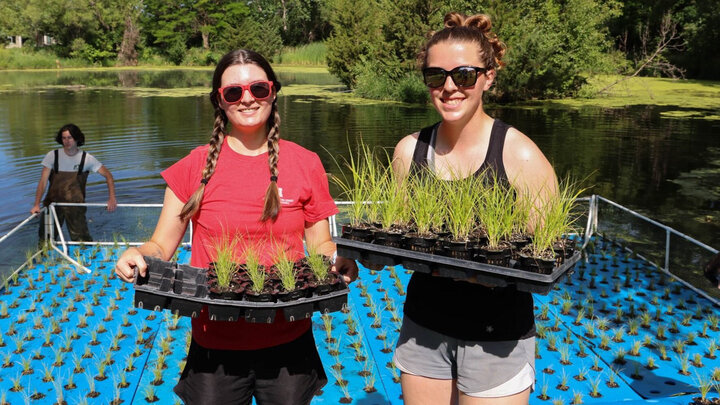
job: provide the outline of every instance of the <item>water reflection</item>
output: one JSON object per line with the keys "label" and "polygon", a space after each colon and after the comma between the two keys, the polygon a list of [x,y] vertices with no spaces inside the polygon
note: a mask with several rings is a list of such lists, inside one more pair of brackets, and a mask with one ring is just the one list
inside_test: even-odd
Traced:
{"label": "water reflection", "polygon": [[[0,234],[26,216],[33,199],[43,154],[58,146],[53,140],[54,131],[67,122],[77,123],[88,136],[86,149],[100,159],[115,174],[119,202],[160,202],[164,185],[158,173],[209,138],[213,114],[204,89],[193,96],[163,97],[157,92],[150,96],[113,90],[106,87],[209,88],[211,69],[206,70],[69,72],[0,72],[0,162],[6,174],[0,182],[3,208],[0,212]],[[711,121],[674,119],[660,117],[666,107],[641,106],[622,109],[585,108],[574,109],[545,104],[532,108],[488,108],[491,114],[515,126],[533,139],[548,157],[560,175],[572,174],[579,178],[587,178],[588,192],[597,193],[644,213],[714,246],[720,246],[720,188],[720,138],[710,135],[718,133],[718,126]],[[393,105],[351,105],[325,102],[315,96],[280,96],[279,104],[282,121],[282,136],[317,152],[330,172],[339,173],[332,159],[347,156],[349,147],[360,141],[383,148],[392,148],[401,137],[437,120],[435,112],[430,107]],[[283,85],[302,84],[336,85],[337,81],[327,74],[308,72],[294,73],[278,69]],[[107,195],[103,178],[95,174],[89,178],[88,201],[103,202]]]}
{"label": "water reflection", "polygon": [[[198,68],[196,69],[183,69],[161,70],[157,69],[135,70],[121,69],[90,72],[79,70],[66,70],[27,72],[26,71],[0,72],[0,89],[29,89],[41,87],[70,86],[78,88],[91,87],[154,88],[189,88],[200,87],[210,89],[213,70],[209,68]],[[283,85],[306,84],[325,85],[329,84],[336,85],[341,82],[320,69],[306,69],[299,71],[291,70],[280,67],[277,71],[278,78]]]}

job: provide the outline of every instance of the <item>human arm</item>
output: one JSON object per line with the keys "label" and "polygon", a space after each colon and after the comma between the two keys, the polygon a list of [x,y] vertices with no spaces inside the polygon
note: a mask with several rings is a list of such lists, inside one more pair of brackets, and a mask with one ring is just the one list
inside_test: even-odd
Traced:
{"label": "human arm", "polygon": [[503,161],[508,179],[520,198],[529,198],[533,203],[534,209],[530,219],[529,228],[533,229],[538,220],[537,213],[542,212],[542,208],[550,199],[558,193],[558,182],[553,168],[538,146],[525,135],[514,128],[509,128],[503,154]]}
{"label": "human arm", "polygon": [[114,272],[123,280],[128,282],[133,280],[134,272],[133,267],[137,266],[139,274],[144,276],[147,266],[142,256],[150,256],[159,258],[163,260],[169,260],[179,245],[187,226],[189,220],[181,221],[179,216],[184,204],[168,186],[165,192],[163,207],[157,224],[153,234],[149,241],[138,247],[132,247],[126,250],[117,261]]}
{"label": "human arm", "polygon": [[[305,222],[305,240],[309,251],[320,253],[331,258],[336,252],[336,245],[332,241],[329,229],[329,224],[327,218],[316,222]],[[337,256],[333,265],[332,271],[336,271],[342,275],[346,283],[350,283],[356,279],[358,275],[358,267],[354,260],[339,256]]]}
{"label": "human arm", "polygon": [[715,285],[720,289],[720,251],[705,267],[704,273],[706,277],[709,281]]}
{"label": "human arm", "polygon": [[395,148],[393,153],[392,168],[397,180],[401,182],[408,176],[412,161],[414,151],[419,133],[413,133],[415,134],[408,135],[399,141]]}
{"label": "human arm", "polygon": [[101,166],[98,173],[105,177],[107,184],[109,197],[107,203],[107,210],[111,212],[116,209],[117,203],[115,193],[114,181],[113,177],[111,173],[105,166]]}
{"label": "human arm", "polygon": [[51,172],[51,168],[43,167],[40,179],[37,186],[35,198],[33,206],[30,210],[31,214],[35,214],[41,211],[40,205],[41,199],[45,191],[47,184]]}

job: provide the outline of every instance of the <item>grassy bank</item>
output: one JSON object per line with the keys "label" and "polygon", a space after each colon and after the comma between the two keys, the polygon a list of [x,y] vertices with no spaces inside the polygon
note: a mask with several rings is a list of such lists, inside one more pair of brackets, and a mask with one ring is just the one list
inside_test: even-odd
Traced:
{"label": "grassy bank", "polygon": [[[33,64],[27,63],[22,66],[33,66],[33,72],[21,72],[15,73],[8,71],[0,77],[0,91],[13,91],[21,88],[58,87],[65,85],[72,87],[81,86],[86,89],[107,88],[133,92],[139,95],[152,95],[181,96],[207,93],[206,81],[204,72],[211,71],[213,66],[178,66],[94,67],[73,65],[74,60],[60,60],[62,69],[56,69],[54,55],[35,53],[25,61],[35,60]],[[516,103],[502,107],[521,108],[541,108],[549,106],[563,106],[569,108],[597,107],[608,108],[620,108],[631,105],[657,105],[669,107],[661,114],[668,117],[720,120],[720,82],[637,77],[622,81],[600,94],[601,89],[619,80],[620,76],[597,76],[590,79],[581,93],[584,97],[550,100],[540,100]],[[277,72],[298,75],[309,73],[317,78],[327,74],[328,80],[319,79],[283,86],[282,95],[308,97],[308,102],[320,98],[327,102],[349,104],[404,104],[396,101],[386,101],[363,98],[360,92],[349,92],[341,85],[331,83],[336,82],[322,64],[309,63],[311,51],[306,49],[297,55],[307,52],[304,57],[283,58],[273,64]],[[199,71],[199,78],[178,81],[165,89],[147,87],[153,81],[137,82],[132,86],[118,86],[116,78],[144,71],[162,73],[176,70]],[[5,61],[6,52],[19,50],[0,50],[0,61]],[[83,77],[84,72],[100,72],[90,78]],[[58,72],[65,72],[63,81],[58,81]],[[296,55],[289,51],[283,55]],[[110,75],[103,80],[97,78]]]}
{"label": "grassy bank", "polygon": [[326,47],[324,43],[319,42],[318,42],[296,47],[285,47],[280,54],[274,58],[274,63],[284,65],[317,66],[326,66]]}
{"label": "grassy bank", "polygon": [[4,70],[15,69],[53,69],[69,67],[88,67],[92,66],[89,62],[78,59],[73,59],[61,58],[50,52],[45,50],[33,50],[29,48],[22,48],[8,49],[0,48],[0,69]]}
{"label": "grassy bank", "polygon": [[582,92],[586,97],[569,98],[558,100],[540,101],[525,104],[530,106],[551,104],[556,105],[562,105],[575,108],[584,107],[620,108],[632,105],[646,105],[667,106],[668,110],[661,113],[662,116],[681,118],[696,118],[714,120],[720,120],[720,82],[712,81],[685,80],[645,77],[636,77],[621,81],[601,93],[607,86],[620,80],[621,76],[598,76],[590,79]]}
{"label": "grassy bank", "polygon": [[[48,49],[36,49],[29,47],[8,49],[0,48],[0,70],[20,70],[70,68],[86,68],[99,67],[99,64],[94,64],[85,59],[75,58],[60,58]],[[278,56],[273,57],[273,64],[300,66],[325,66],[326,50],[325,44],[320,42],[296,47],[285,47]],[[185,57],[180,67],[213,67],[223,54],[198,48],[187,49]],[[165,58],[159,55],[145,55],[139,62],[140,67],[162,67],[166,68],[176,66]],[[108,60],[104,65],[114,65],[114,60]]]}

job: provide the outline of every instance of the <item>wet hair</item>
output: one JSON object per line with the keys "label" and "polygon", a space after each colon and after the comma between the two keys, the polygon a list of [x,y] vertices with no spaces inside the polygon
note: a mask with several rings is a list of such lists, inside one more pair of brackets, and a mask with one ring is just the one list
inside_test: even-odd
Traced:
{"label": "wet hair", "polygon": [[506,64],[501,60],[506,51],[506,47],[504,43],[500,41],[495,33],[491,31],[492,27],[492,23],[490,17],[484,14],[477,14],[470,16],[455,12],[452,12],[445,15],[444,20],[444,28],[440,31],[428,33],[429,38],[425,45],[418,55],[418,64],[421,69],[427,67],[427,61],[428,51],[432,46],[442,42],[469,42],[477,44],[479,49],[479,57],[487,69],[499,69]]}
{"label": "wet hair", "polygon": [[58,144],[63,145],[62,136],[63,132],[68,131],[75,141],[78,147],[84,145],[85,137],[83,133],[78,126],[72,124],[67,124],[60,128],[58,131],[55,139]]}
{"label": "wet hair", "polygon": [[[180,212],[180,217],[183,221],[193,216],[199,209],[206,185],[214,173],[221,148],[226,134],[227,116],[220,106],[218,90],[221,86],[222,75],[230,66],[250,64],[260,67],[266,74],[269,80],[273,82],[273,90],[276,94],[281,89],[281,85],[267,60],[258,53],[251,50],[239,49],[228,53],[222,57],[215,69],[212,81],[212,90],[209,95],[210,101],[214,108],[215,120],[205,166],[203,170],[201,183]],[[280,198],[277,185],[280,127],[280,118],[277,105],[277,97],[272,102],[271,112],[266,124],[268,129],[268,158],[271,178],[267,179],[269,183],[265,196],[264,207],[260,220],[264,222],[270,219],[275,220],[280,210]]]}

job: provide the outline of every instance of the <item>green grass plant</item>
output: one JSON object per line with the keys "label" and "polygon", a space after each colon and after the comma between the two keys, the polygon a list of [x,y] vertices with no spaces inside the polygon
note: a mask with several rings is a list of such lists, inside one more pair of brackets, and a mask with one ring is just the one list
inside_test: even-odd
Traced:
{"label": "green grass plant", "polygon": [[42,69],[48,69],[67,68],[87,67],[91,66],[88,61],[77,59],[72,59],[62,58],[49,51],[25,46],[26,47],[8,49],[0,48],[0,69],[7,70]]}
{"label": "green grass plant", "polygon": [[[64,390],[63,384],[64,380],[62,375],[58,375],[53,381],[52,386],[53,384],[53,389],[55,393],[56,404],[62,404],[66,403],[64,395],[65,395]],[[0,400],[0,404],[4,403],[4,401]]]}
{"label": "green grass plant", "polygon": [[387,166],[383,167],[370,148],[367,146],[360,156],[364,179],[364,192],[368,201],[364,206],[365,210],[365,217],[368,223],[375,224],[380,222],[382,207],[384,205],[385,189],[387,181],[387,175],[388,171]]}
{"label": "green grass plant", "polygon": [[418,175],[407,179],[408,186],[407,191],[407,207],[410,217],[416,228],[418,234],[422,236],[428,236],[440,227],[443,222],[446,214],[444,205],[437,203],[442,200],[443,188],[436,174],[427,168],[423,168]]}
{"label": "green grass plant", "polygon": [[294,269],[295,262],[291,258],[289,253],[284,245],[280,243],[276,243],[274,246],[274,264],[283,289],[287,292],[294,291],[296,288],[296,273]]}
{"label": "green grass plant", "polygon": [[554,243],[574,231],[574,225],[578,218],[576,206],[577,206],[577,199],[584,189],[580,187],[578,183],[570,178],[560,181],[558,188],[558,192],[548,196],[544,204],[537,206],[533,214],[535,219],[534,225],[532,249],[533,255],[538,255],[552,249]]}
{"label": "green grass plant", "polygon": [[497,250],[500,246],[501,240],[508,239],[512,233],[513,229],[515,194],[499,179],[492,174],[489,181],[480,196],[477,210],[480,223],[484,226],[487,235],[488,243],[488,249]]}
{"label": "green grass plant", "polygon": [[15,378],[11,378],[12,388],[11,386],[11,391],[15,392],[19,392],[23,390],[23,387],[21,381],[22,380],[20,372],[18,372]]}
{"label": "green grass plant", "polygon": [[[348,213],[348,217],[352,226],[358,226],[362,223],[364,219],[366,195],[365,185],[366,179],[365,174],[365,170],[362,165],[363,158],[355,156],[350,149],[349,158],[344,159],[342,164],[331,154],[336,165],[342,174],[342,177],[333,175],[329,178],[341,189],[342,196],[346,199],[351,202]],[[358,153],[370,153],[368,146],[361,142],[358,146]],[[342,169],[347,169],[350,175],[344,170]]]}
{"label": "green grass plant", "polygon": [[446,222],[447,229],[451,234],[454,241],[467,241],[477,225],[477,213],[476,209],[478,202],[479,196],[482,192],[482,185],[481,176],[472,175],[463,178],[459,170],[451,170],[452,181],[441,182],[444,199],[439,200],[445,202]]}
{"label": "green grass plant", "polygon": [[143,391],[144,397],[146,401],[151,403],[157,401],[157,397],[155,394],[155,388],[152,383],[148,383],[150,384],[147,384]]}
{"label": "green grass plant", "polygon": [[346,401],[351,401],[352,399],[350,396],[348,385],[348,381],[343,379],[342,372],[340,369],[331,368],[330,371],[333,376],[336,380],[336,383],[341,389],[343,396]]}
{"label": "green grass plant", "polygon": [[396,175],[390,164],[388,164],[383,174],[380,186],[382,190],[378,200],[382,201],[379,208],[379,220],[383,229],[389,230],[394,226],[405,226],[409,221],[409,213],[405,208],[406,203],[409,198],[407,191],[408,182],[399,180]]}
{"label": "green grass plant", "polygon": [[708,395],[713,388],[715,384],[713,382],[711,377],[707,375],[700,374],[696,372],[693,381],[698,388],[701,396],[701,401],[704,403],[707,399]]}
{"label": "green grass plant", "polygon": [[564,365],[568,365],[571,364],[570,359],[570,346],[566,344],[562,344],[558,346],[558,351],[560,355],[560,363]]}
{"label": "green grass plant", "polygon": [[690,359],[688,354],[681,354],[677,356],[676,357],[676,358],[679,364],[680,368],[679,372],[684,375],[689,375]]}
{"label": "green grass plant", "polygon": [[25,375],[33,374],[32,363],[32,359],[31,355],[26,357],[21,357],[20,362],[22,370],[22,374]]}
{"label": "green grass plant", "polygon": [[245,269],[251,284],[251,290],[257,294],[261,293],[265,287],[266,274],[260,265],[260,254],[256,245],[255,244],[247,243],[244,247],[243,255],[245,260]]}
{"label": "green grass plant", "polygon": [[716,357],[715,353],[717,352],[718,346],[715,340],[713,339],[709,339],[708,343],[706,345],[706,349],[707,357],[712,359]]}
{"label": "green grass plant", "polygon": [[532,215],[538,195],[527,191],[518,190],[515,197],[512,222],[513,224],[513,232],[520,235],[530,235],[532,232]]}
{"label": "green grass plant", "polygon": [[232,237],[229,235],[224,235],[214,240],[212,244],[215,251],[214,266],[217,278],[217,286],[226,289],[230,286],[233,274],[237,271],[238,258],[237,253],[237,248],[240,241],[236,237]]}
{"label": "green grass plant", "polygon": [[3,355],[2,368],[9,368],[13,366],[13,364],[15,364],[12,360],[12,353],[6,353],[4,354]]}
{"label": "green grass plant", "polygon": [[275,56],[274,62],[278,64],[289,65],[318,66],[326,66],[326,59],[327,49],[325,43],[320,41],[302,45],[294,47],[284,47],[281,51],[279,55]]}
{"label": "green grass plant", "polygon": [[318,282],[325,282],[328,276],[329,268],[328,264],[324,256],[313,249],[308,249],[307,263],[313,273],[315,277]]}

